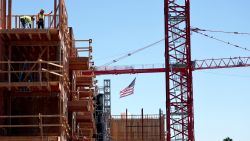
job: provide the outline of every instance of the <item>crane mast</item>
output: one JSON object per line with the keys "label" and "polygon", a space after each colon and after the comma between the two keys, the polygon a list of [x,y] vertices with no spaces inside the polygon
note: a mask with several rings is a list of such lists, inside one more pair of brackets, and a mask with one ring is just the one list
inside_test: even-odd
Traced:
{"label": "crane mast", "polygon": [[[186,141],[194,141],[194,125],[193,102],[192,79],[192,68],[190,38],[190,11],[189,7],[190,3],[189,0],[165,0],[164,6],[165,24],[165,59],[166,89],[166,119],[167,137],[167,141],[177,140]],[[171,70],[171,64],[178,64],[182,66],[182,71],[178,71]]]}

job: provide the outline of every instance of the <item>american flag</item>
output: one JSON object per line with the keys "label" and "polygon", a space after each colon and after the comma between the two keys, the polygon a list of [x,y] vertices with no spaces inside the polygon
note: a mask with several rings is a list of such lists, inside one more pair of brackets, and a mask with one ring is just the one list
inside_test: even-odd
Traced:
{"label": "american flag", "polygon": [[120,98],[130,95],[134,93],[134,87],[136,78],[134,78],[134,79],[129,85],[129,86],[120,91]]}

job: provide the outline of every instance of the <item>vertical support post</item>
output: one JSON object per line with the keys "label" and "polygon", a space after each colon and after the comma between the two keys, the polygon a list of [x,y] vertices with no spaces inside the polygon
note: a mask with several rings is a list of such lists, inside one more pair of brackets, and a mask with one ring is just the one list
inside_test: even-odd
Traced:
{"label": "vertical support post", "polygon": [[42,80],[42,69],[41,60],[39,60],[39,81],[41,84]]}
{"label": "vertical support post", "polygon": [[6,0],[2,0],[2,29],[6,29]]}
{"label": "vertical support post", "polygon": [[3,9],[1,8],[3,8],[2,4],[2,0],[0,0],[0,30],[2,27],[2,22],[3,18],[2,20],[3,17],[2,12],[3,14]]}
{"label": "vertical support post", "polygon": [[[50,47],[47,47],[47,60],[50,60]],[[45,73],[45,75],[47,79],[47,81],[51,81],[49,79],[49,73]],[[50,65],[48,64],[47,63],[47,68],[50,69]],[[62,72],[63,72],[61,67],[60,70]],[[61,97],[60,99],[62,99]],[[57,48],[58,48],[58,47],[57,46]]]}
{"label": "vertical support post", "polygon": [[[15,17],[15,28],[17,28],[18,23],[18,19],[16,15]],[[34,26],[34,24],[31,25]],[[32,28],[34,28],[33,26]],[[19,27],[20,27],[20,26],[19,25]]]}
{"label": "vertical support post", "polygon": [[10,92],[11,88],[11,69],[10,58],[8,61],[8,89]]}
{"label": "vertical support post", "polygon": [[61,28],[62,18],[62,14],[63,16],[62,11],[62,0],[59,0],[59,6],[58,4],[59,8],[59,28]]}
{"label": "vertical support post", "polygon": [[10,91],[11,87],[11,55],[12,49],[10,45],[8,47],[8,84],[9,86],[8,88]]}
{"label": "vertical support post", "polygon": [[57,0],[54,0],[54,18],[53,16],[54,20],[53,19],[54,23],[54,28],[56,28],[56,23],[57,23],[56,19],[57,9]]}
{"label": "vertical support post", "polygon": [[191,29],[190,20],[190,0],[186,0],[185,2],[186,10],[185,8],[186,18],[186,38],[187,56],[187,78],[188,84],[187,82],[188,98],[188,113],[189,117],[188,126],[189,130],[188,132],[190,140],[193,141],[195,140],[194,133],[194,119],[193,102],[193,89],[192,72],[192,65],[193,67],[191,56],[191,38],[190,36],[191,32],[190,27]]}
{"label": "vertical support post", "polygon": [[128,141],[128,121],[127,120],[128,110],[126,109],[125,122],[125,127],[126,133],[125,131],[126,141]]}
{"label": "vertical support post", "polygon": [[12,0],[8,0],[8,23],[7,21],[8,25],[8,29],[11,29],[12,19],[11,20],[12,16]]}
{"label": "vertical support post", "polygon": [[166,127],[167,137],[167,141],[171,141],[170,136],[171,138],[170,131],[170,96],[169,91],[170,93],[169,81],[170,77],[169,72],[170,70],[169,65],[170,67],[169,60],[169,53],[168,55],[169,50],[168,41],[169,43],[168,34],[168,26],[169,28],[168,22],[169,16],[168,12],[169,14],[169,8],[168,10],[169,3],[168,5],[169,0],[164,0],[164,9],[165,25],[165,37],[164,35],[165,41],[165,79],[166,95]]}
{"label": "vertical support post", "polygon": [[142,129],[142,141],[144,140],[144,118],[143,107],[141,110],[141,116],[142,122],[141,120],[142,124],[141,122],[142,125],[141,127]]}
{"label": "vertical support post", "polygon": [[159,109],[159,140],[162,141],[162,116],[161,109]]}

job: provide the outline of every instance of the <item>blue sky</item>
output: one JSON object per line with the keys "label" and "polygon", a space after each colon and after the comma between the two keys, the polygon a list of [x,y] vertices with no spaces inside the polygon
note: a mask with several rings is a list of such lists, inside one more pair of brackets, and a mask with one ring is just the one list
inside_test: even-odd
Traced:
{"label": "blue sky", "polygon": [[[118,57],[122,54],[135,49],[143,47],[151,43],[162,39],[164,35],[163,0],[107,0],[103,1],[97,0],[66,0],[69,19],[69,25],[74,28],[75,37],[78,39],[93,39],[93,55],[96,66],[102,65]],[[235,69],[228,69],[197,71],[193,72],[195,127],[195,132],[196,140],[201,141],[221,141],[224,137],[229,136],[236,141],[244,141],[249,140],[250,113],[249,109],[250,105],[249,81],[250,79],[249,68],[239,68]],[[144,113],[158,113],[158,108],[165,109],[165,86],[164,74],[138,74],[134,75],[97,76],[99,86],[103,84],[103,79],[111,79],[112,105],[112,114],[119,114],[127,109],[132,114],[139,114],[141,108],[144,108]],[[205,0],[201,1],[197,0],[191,0],[191,25],[195,27],[217,30],[245,32],[250,32],[250,8],[250,1],[242,0],[232,1],[234,0]],[[215,58],[241,56],[249,56],[249,52],[244,51],[221,43],[193,33],[191,38],[192,52],[192,59],[198,59]],[[164,44],[163,42],[146,50],[120,61],[113,65],[153,64],[164,62]],[[13,10],[13,14],[35,14],[42,8],[48,12],[53,9],[53,0],[47,0],[13,0],[14,5]],[[235,35],[208,33],[221,39],[250,49],[250,37],[245,35]],[[119,91],[124,88],[132,81],[134,77],[137,77],[135,88],[135,94],[125,98],[119,99]]]}

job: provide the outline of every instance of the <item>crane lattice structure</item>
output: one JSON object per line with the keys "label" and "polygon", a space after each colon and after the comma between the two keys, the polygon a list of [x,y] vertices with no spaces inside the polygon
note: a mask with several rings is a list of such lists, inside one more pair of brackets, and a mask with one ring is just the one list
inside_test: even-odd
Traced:
{"label": "crane lattice structure", "polygon": [[[169,141],[177,140],[184,141],[195,141],[194,132],[194,124],[193,101],[193,87],[192,72],[196,70],[215,69],[227,68],[246,67],[250,67],[250,57],[236,57],[213,59],[195,60],[191,61],[191,53],[190,32],[192,31],[197,32],[197,29],[191,29],[190,24],[190,0],[165,0],[164,3],[165,27],[165,64],[161,65],[140,65],[135,66],[131,65],[125,66],[107,66],[118,61],[126,57],[126,55],[103,66],[99,67],[94,67],[92,71],[83,71],[82,75],[97,75],[120,74],[150,73],[165,72],[166,86],[166,129],[167,127],[166,140]],[[131,56],[134,52],[127,54],[127,56]],[[161,40],[151,44],[153,45],[160,42]],[[136,54],[141,49],[135,51]],[[147,46],[142,49],[148,48],[150,46]]]}

